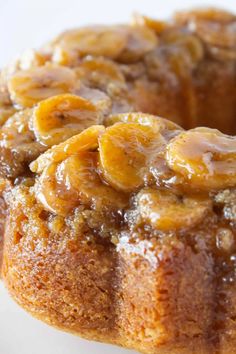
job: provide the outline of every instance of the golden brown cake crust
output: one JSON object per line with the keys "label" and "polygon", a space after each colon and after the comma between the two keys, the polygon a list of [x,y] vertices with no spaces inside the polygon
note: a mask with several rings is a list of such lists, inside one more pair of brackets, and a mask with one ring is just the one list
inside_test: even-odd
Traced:
{"label": "golden brown cake crust", "polygon": [[[14,65],[3,70],[0,76],[0,171],[1,180],[0,235],[4,236],[2,272],[4,282],[13,298],[32,315],[58,328],[89,339],[116,344],[148,354],[230,354],[234,352],[236,337],[236,298],[235,277],[236,247],[236,148],[235,127],[236,87],[235,83],[236,41],[236,17],[232,14],[214,9],[177,14],[171,22],[159,21],[137,15],[130,26],[95,26],[65,32],[39,51],[33,51],[29,56],[20,58]],[[201,125],[222,130],[226,135],[215,129],[194,127]],[[0,236],[0,251],[3,240]],[[157,116],[165,116],[169,121]]]}
{"label": "golden brown cake crust", "polygon": [[221,258],[215,258],[215,236],[219,227],[211,213],[202,224],[181,236],[173,236],[168,240],[167,234],[162,241],[159,237],[144,238],[142,233],[136,236],[123,232],[118,243],[111,243],[104,234],[96,235],[90,225],[91,221],[95,224],[102,217],[94,211],[78,210],[65,219],[46,213],[42,205],[38,204],[28,187],[20,187],[15,190],[7,223],[3,273],[4,280],[11,294],[19,304],[36,317],[60,329],[91,339],[120,345],[146,353],[211,353],[218,349],[220,353],[230,353],[234,340],[235,286],[230,280],[232,267],[228,263],[229,270],[223,274],[217,270],[216,259],[221,263]]}
{"label": "golden brown cake crust", "polygon": [[[210,338],[211,326],[214,321],[215,293],[214,282],[213,257],[206,251],[195,252],[185,241],[173,240],[174,245],[158,244],[157,240],[139,242],[130,245],[127,236],[123,236],[116,251],[114,244],[93,235],[87,230],[85,242],[85,230],[88,226],[79,213],[72,216],[69,226],[61,225],[62,232],[51,232],[48,225],[53,223],[56,228],[62,220],[49,221],[41,206],[37,205],[27,190],[17,191],[17,198],[7,223],[4,265],[3,275],[8,288],[19,304],[35,316],[59,328],[90,338],[136,348],[145,353],[156,353],[157,348],[165,354],[171,347],[174,353],[190,350],[194,350],[195,342],[202,348],[202,353],[208,352],[211,342]],[[27,219],[28,231],[22,234],[22,220]],[[206,225],[198,232],[206,233]],[[71,230],[76,223],[77,230]],[[34,233],[32,227],[39,231]],[[142,252],[146,251],[146,257]]]}

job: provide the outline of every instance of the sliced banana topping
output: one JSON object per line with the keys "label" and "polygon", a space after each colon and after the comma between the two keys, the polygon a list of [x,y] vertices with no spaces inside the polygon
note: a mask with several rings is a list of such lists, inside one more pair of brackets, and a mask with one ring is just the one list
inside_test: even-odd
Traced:
{"label": "sliced banana topping", "polygon": [[142,190],[136,197],[138,209],[143,220],[151,224],[152,227],[156,229],[164,232],[184,229],[193,227],[200,223],[204,217],[211,209],[211,202],[210,198],[197,195],[198,196],[187,196],[175,195],[172,191],[162,190],[155,190],[150,188]]}
{"label": "sliced banana topping", "polygon": [[144,126],[148,126],[155,130],[161,132],[164,136],[166,131],[181,131],[183,130],[180,126],[173,122],[164,118],[163,118],[149,114],[143,113],[138,113],[133,113],[114,114],[107,117],[104,122],[106,126],[109,126],[119,122],[126,123],[136,123]]}
{"label": "sliced banana topping", "polygon": [[197,128],[182,133],[172,140],[167,147],[166,159],[169,166],[173,171],[182,175],[188,182],[190,186],[208,190],[226,188],[236,184],[236,137],[226,135],[217,130],[208,128]]}
{"label": "sliced banana topping", "polygon": [[136,61],[142,57],[146,53],[154,49],[157,43],[157,37],[153,31],[147,27],[141,26],[129,27],[131,26],[94,26],[92,27],[88,27],[76,30],[70,30],[60,35],[51,45],[54,55],[59,63],[66,64],[75,62],[75,58],[88,55],[97,56],[101,56],[112,59],[118,59],[124,62],[131,62]]}
{"label": "sliced banana topping", "polygon": [[74,154],[85,151],[92,151],[98,148],[98,138],[105,130],[104,126],[100,125],[92,126],[82,132],[59,144],[54,146],[43,154],[39,156],[37,160],[33,161],[30,165],[31,172],[40,173],[50,164],[56,162],[60,162],[64,160],[68,157]]}
{"label": "sliced banana topping", "polygon": [[75,72],[71,69],[53,64],[46,64],[48,65],[32,68],[27,70],[19,71],[12,75],[13,76],[9,79],[8,86],[12,101],[17,105],[21,107],[31,107],[40,101],[52,96],[60,94],[65,93],[71,92],[78,83]]}
{"label": "sliced banana topping", "polygon": [[78,96],[70,94],[64,94],[60,95],[54,96],[40,102],[34,110],[33,121],[33,129],[36,136],[39,141],[48,146],[55,145],[88,128],[89,126],[99,124],[102,116],[94,104],[87,100]]}
{"label": "sliced banana topping", "polygon": [[236,46],[236,38],[235,34],[236,20],[236,16],[232,13],[214,8],[207,9],[202,9],[191,11],[177,13],[176,17],[175,17],[178,22],[185,25],[187,24],[192,32],[196,32],[199,37],[204,41],[209,44],[221,47],[228,48],[232,48]]}
{"label": "sliced banana topping", "polygon": [[106,181],[118,190],[129,191],[135,190],[144,184],[145,177],[148,173],[148,161],[160,148],[160,146],[164,144],[164,140],[160,133],[151,127],[134,123],[117,123],[112,126],[108,127],[103,135],[99,139],[100,162],[103,175]]}
{"label": "sliced banana topping", "polygon": [[68,157],[63,161],[59,163],[54,162],[47,166],[37,180],[35,185],[36,197],[44,206],[47,210],[60,215],[66,215],[76,206],[81,204],[101,209],[107,208],[118,209],[123,208],[128,205],[128,198],[125,194],[118,192],[109,186],[103,183],[98,173],[98,152],[93,152],[85,151],[83,152],[79,152]]}
{"label": "sliced banana topping", "polygon": [[61,215],[65,215],[71,211],[75,207],[77,203],[77,199],[75,193],[67,190],[63,184],[58,183],[56,177],[59,167],[57,163],[52,163],[47,166],[43,171],[40,177],[37,179],[34,187],[37,200],[45,207],[45,209],[53,213]]}
{"label": "sliced banana topping", "polygon": [[127,197],[121,193],[115,190],[109,186],[103,183],[98,173],[98,163],[99,159],[98,152],[84,152],[71,156],[61,163],[60,178],[65,183],[67,190],[71,189],[76,191],[79,195],[80,201],[84,204],[91,204],[94,206],[98,206],[102,207],[103,205],[112,207],[117,206],[115,207],[121,208],[127,205]]}
{"label": "sliced banana topping", "polygon": [[92,26],[80,29],[76,29],[67,31],[61,34],[52,44],[56,49],[61,48],[69,55],[75,53],[79,56],[91,55],[96,56],[102,56],[107,57],[113,59],[117,58],[126,46],[126,37],[125,32],[116,27],[102,26]]}

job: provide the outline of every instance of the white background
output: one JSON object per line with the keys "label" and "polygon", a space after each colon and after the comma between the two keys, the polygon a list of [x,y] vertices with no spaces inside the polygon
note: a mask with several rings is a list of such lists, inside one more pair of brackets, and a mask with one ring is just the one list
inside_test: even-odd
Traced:
{"label": "white background", "polygon": [[60,32],[64,29],[91,23],[111,23],[128,21],[131,14],[135,11],[155,17],[168,17],[175,9],[188,8],[194,5],[201,6],[208,4],[216,6],[223,6],[228,9],[236,9],[236,0],[150,0],[36,0],[0,0],[0,68],[24,49],[38,47]]}
{"label": "white background", "polygon": [[[191,0],[87,0],[0,0],[0,68],[27,48],[36,48],[63,30],[69,28],[91,23],[112,23],[127,22],[134,11],[155,17],[164,18],[170,16],[173,11],[194,6],[212,5],[236,11],[236,0],[207,0],[203,1]],[[32,318],[16,305],[12,301],[0,283],[0,354],[100,354],[124,354],[129,352],[119,348],[87,341],[57,331]]]}

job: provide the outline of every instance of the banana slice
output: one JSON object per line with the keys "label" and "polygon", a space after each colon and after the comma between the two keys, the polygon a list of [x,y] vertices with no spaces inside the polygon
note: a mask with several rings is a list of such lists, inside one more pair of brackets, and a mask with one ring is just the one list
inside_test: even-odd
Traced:
{"label": "banana slice", "polygon": [[90,127],[79,134],[72,137],[58,145],[53,146],[52,148],[48,150],[43,154],[39,156],[37,160],[33,161],[30,165],[31,171],[37,173],[41,173],[46,167],[52,163],[56,163],[60,162],[64,160],[68,157],[74,154],[85,151],[91,151],[95,150],[98,146],[98,138],[105,130],[104,126],[100,125],[96,125]]}
{"label": "banana slice", "polygon": [[103,90],[108,91],[111,84],[117,87],[125,87],[125,79],[121,71],[118,66],[110,60],[103,58],[98,58],[86,57],[84,61],[75,69],[78,77],[85,85],[95,87]]}
{"label": "banana slice", "polygon": [[199,20],[214,21],[224,24],[228,23],[236,19],[236,16],[232,13],[228,11],[211,7],[209,8],[203,8],[195,9],[191,11],[182,11],[175,13],[174,19],[179,23],[177,24],[185,25],[193,21]]}
{"label": "banana slice", "polygon": [[236,185],[236,138],[231,136],[226,135],[217,130],[208,128],[196,128],[182,133],[171,141],[167,147],[166,159],[168,164],[171,169],[180,174],[191,183],[193,188],[206,189],[221,189]]}
{"label": "banana slice", "polygon": [[165,131],[171,131],[175,130],[177,131],[181,131],[183,130],[180,126],[173,122],[164,118],[163,118],[149,114],[143,113],[137,113],[136,112],[132,113],[116,114],[106,117],[104,122],[106,126],[110,126],[114,124],[119,122],[126,123],[136,123],[144,126],[148,126],[154,129],[155,131],[160,132],[164,135]]}
{"label": "banana slice", "polygon": [[146,126],[135,123],[119,123],[107,128],[104,134],[100,136],[99,140],[100,162],[103,175],[107,182],[119,190],[128,191],[132,191],[143,185],[147,174],[148,174],[148,159],[164,144],[164,140],[159,132],[153,130],[150,126]]}
{"label": "banana slice", "polygon": [[76,75],[74,71],[68,68],[56,65],[48,64],[41,67],[37,67],[27,70],[23,71],[19,71],[12,75],[8,83],[8,88],[13,102],[21,107],[31,107],[40,101],[52,96],[58,95],[59,94],[71,92],[77,83]]}
{"label": "banana slice", "polygon": [[78,197],[76,194],[71,192],[66,189],[66,186],[58,182],[56,178],[57,173],[60,166],[56,163],[52,163],[47,166],[43,171],[40,177],[36,180],[34,188],[36,197],[39,202],[45,207],[45,209],[53,213],[65,216],[77,205],[77,201]]}
{"label": "banana slice", "polygon": [[200,223],[209,211],[211,210],[212,206],[210,198],[202,196],[179,196],[165,190],[155,190],[150,188],[140,192],[137,196],[137,205],[141,216],[144,221],[150,223],[153,228],[166,232],[176,230],[187,229],[195,226]]}
{"label": "banana slice", "polygon": [[128,198],[126,195],[116,191],[102,182],[97,172],[98,158],[98,152],[83,152],[71,156],[59,164],[53,163],[46,168],[38,179],[35,186],[36,194],[37,199],[42,203],[47,210],[60,215],[66,215],[76,206],[80,204],[92,206],[94,208],[114,208],[118,209],[123,208],[128,204]]}
{"label": "banana slice", "polygon": [[176,19],[178,23],[186,25],[186,24],[197,33],[198,36],[206,43],[220,47],[227,48],[231,48],[235,47],[236,43],[235,29],[236,21],[236,16],[230,12],[212,8],[209,9],[202,9],[186,12],[181,12],[176,14]]}
{"label": "banana slice", "polygon": [[102,26],[94,26],[88,27],[67,31],[61,34],[52,44],[55,49],[62,48],[65,54],[67,52],[69,58],[70,54],[74,57],[75,53],[80,56],[90,55],[95,56],[102,56],[114,59],[118,57],[125,47],[127,42],[126,33],[118,27]]}
{"label": "banana slice", "polygon": [[78,154],[71,156],[61,163],[61,171],[60,176],[66,185],[67,190],[68,189],[76,190],[80,197],[80,201],[84,204],[91,204],[95,207],[100,206],[122,208],[127,205],[128,201],[127,196],[115,190],[109,186],[103,183],[97,172],[98,168],[98,159],[99,155],[98,152],[83,152]]}
{"label": "banana slice", "polygon": [[60,95],[51,97],[45,100],[40,102],[34,111],[33,119],[32,123],[34,132],[39,141],[48,146],[55,145],[67,139],[92,125],[100,124],[101,115],[95,105],[89,101],[76,95],[68,94],[62,94]]}
{"label": "banana slice", "polygon": [[155,48],[157,44],[157,37],[151,29],[143,26],[137,26],[134,28],[130,26],[95,26],[91,27],[87,27],[82,29],[68,31],[59,36],[55,41],[51,43],[51,47],[54,54],[53,57],[60,63],[75,63],[75,58],[88,55],[95,56],[101,56],[112,59],[118,59],[125,62],[133,62],[138,60],[149,51]]}

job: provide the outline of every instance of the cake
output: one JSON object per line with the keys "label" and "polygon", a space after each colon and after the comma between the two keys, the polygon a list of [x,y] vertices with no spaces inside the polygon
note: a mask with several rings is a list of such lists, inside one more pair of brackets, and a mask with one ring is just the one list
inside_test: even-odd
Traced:
{"label": "cake", "polygon": [[115,344],[149,354],[231,354],[235,352],[236,338],[236,292],[235,273],[236,251],[236,102],[236,16],[216,8],[177,13],[168,23],[135,14],[131,25],[93,26],[65,32],[38,51],[30,51],[1,71],[0,80],[0,148],[1,230],[2,278],[12,298],[34,316],[52,326],[92,340]]}

